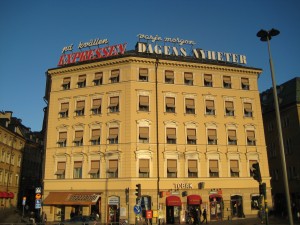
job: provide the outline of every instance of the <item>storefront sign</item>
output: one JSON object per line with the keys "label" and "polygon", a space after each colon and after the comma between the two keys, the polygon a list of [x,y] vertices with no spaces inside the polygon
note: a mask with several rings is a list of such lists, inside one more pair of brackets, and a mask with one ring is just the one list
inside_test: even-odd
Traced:
{"label": "storefront sign", "polygon": [[113,196],[114,197],[109,197],[108,200],[108,205],[119,205],[119,197]]}
{"label": "storefront sign", "polygon": [[[138,35],[139,40],[142,39],[147,40],[147,43],[138,41],[137,46],[137,51],[141,53],[145,53],[163,55],[171,56],[192,57],[198,59],[206,59],[216,61],[220,61],[241,64],[246,64],[246,56],[238,54],[223,52],[210,51],[197,48],[193,48],[192,51],[182,46],[185,45],[192,45],[192,46],[196,44],[194,41],[177,38],[168,38],[170,37],[163,38],[157,35],[156,36],[141,34]],[[176,44],[172,46],[165,45],[166,42]],[[157,42],[164,42],[164,43],[160,44]]]}
{"label": "storefront sign", "polygon": [[175,183],[173,184],[175,188],[176,189],[192,189],[193,188],[192,183]]}
{"label": "storefront sign", "polygon": [[[103,39],[95,38],[97,39],[92,39],[88,42],[80,42],[78,46],[78,49],[80,49],[88,47],[98,46],[103,44],[107,44],[109,43],[108,39]],[[68,46],[65,46],[62,50],[62,54],[67,51],[73,51],[73,44],[72,44]]]}

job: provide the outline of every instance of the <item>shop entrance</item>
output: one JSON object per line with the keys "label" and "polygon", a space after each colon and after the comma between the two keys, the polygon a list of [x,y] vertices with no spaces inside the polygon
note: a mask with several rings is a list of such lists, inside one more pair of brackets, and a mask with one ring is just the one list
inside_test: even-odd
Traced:
{"label": "shop entrance", "polygon": [[170,196],[166,198],[166,223],[169,224],[175,224],[180,223],[180,217],[181,205],[181,201],[180,197],[176,196]]}
{"label": "shop entrance", "polygon": [[243,203],[242,196],[238,195],[233,195],[235,196],[231,196],[231,205],[232,217],[237,217],[241,218],[244,217],[243,207]]}
{"label": "shop entrance", "polygon": [[107,217],[107,222],[110,223],[118,223],[119,221],[119,202],[120,204],[119,197],[117,196],[112,196],[108,198],[108,205],[107,212],[108,210]]}
{"label": "shop entrance", "polygon": [[213,220],[222,220],[223,216],[223,211],[224,209],[223,204],[223,200],[221,195],[215,194],[213,194],[209,196],[210,204],[210,219]]}
{"label": "shop entrance", "polygon": [[202,215],[201,208],[202,200],[200,196],[198,195],[191,195],[187,196],[187,206],[186,219],[186,223],[191,224],[199,224],[201,221],[201,213]]}

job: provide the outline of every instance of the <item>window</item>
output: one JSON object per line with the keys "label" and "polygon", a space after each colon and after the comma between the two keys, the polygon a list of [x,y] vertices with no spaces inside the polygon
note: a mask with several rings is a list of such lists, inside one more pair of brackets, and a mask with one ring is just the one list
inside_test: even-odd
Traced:
{"label": "window", "polygon": [[177,160],[169,159],[167,161],[167,177],[170,178],[176,178],[177,176]]}
{"label": "window", "polygon": [[92,132],[91,141],[91,145],[100,145],[100,129],[93,129]]}
{"label": "window", "polygon": [[239,177],[239,165],[238,160],[230,160],[230,171],[231,177]]}
{"label": "window", "polygon": [[149,159],[139,159],[139,177],[142,178],[149,178]]}
{"label": "window", "polygon": [[228,130],[228,145],[237,145],[237,143],[236,130]]}
{"label": "window", "polygon": [[165,83],[172,84],[174,84],[174,71],[165,71]]}
{"label": "window", "polygon": [[120,70],[118,69],[116,70],[112,70],[111,73],[111,78],[110,76],[111,83],[118,83],[119,82]]}
{"label": "window", "polygon": [[197,161],[198,160],[188,160],[188,177],[190,178],[194,178],[198,177]]}
{"label": "window", "polygon": [[142,81],[147,82],[148,80],[148,69],[146,68],[140,68],[139,71],[139,81]]}
{"label": "window", "polygon": [[249,167],[250,169],[249,173],[250,171],[250,176],[253,177],[253,166],[252,165],[256,163],[258,163],[258,161],[256,160],[249,160]]}
{"label": "window", "polygon": [[70,77],[67,77],[63,79],[63,85],[62,83],[63,90],[69,90],[70,89],[70,85],[71,79]]}
{"label": "window", "polygon": [[103,72],[99,72],[95,73],[95,76],[93,81],[95,86],[102,85],[103,76]]}
{"label": "window", "polygon": [[92,106],[91,110],[93,115],[97,115],[101,114],[101,107],[102,99],[93,99]]}
{"label": "window", "polygon": [[73,178],[76,179],[81,179],[82,177],[82,161],[75,161],[74,163],[74,167]]}
{"label": "window", "polygon": [[292,148],[293,150],[292,145],[292,139],[290,137],[286,137],[288,138],[285,138],[285,154],[292,154]]}
{"label": "window", "polygon": [[193,85],[193,73],[185,72],[184,75],[184,81],[185,85]]}
{"label": "window", "polygon": [[260,206],[260,200],[261,202],[260,197],[260,195],[258,194],[252,194],[251,197],[251,210],[258,210],[260,209],[259,204]]}
{"label": "window", "polygon": [[66,166],[66,162],[58,162],[57,165],[57,170],[55,174],[56,176],[57,174],[57,179],[65,179],[65,172]]}
{"label": "window", "polygon": [[225,115],[228,116],[234,116],[234,105],[232,101],[225,101]]}
{"label": "window", "polygon": [[213,85],[212,79],[212,75],[210,74],[205,74],[204,77],[204,86],[207,87],[212,87]]}
{"label": "window", "polygon": [[196,134],[196,129],[187,129],[187,144],[194,145],[196,145],[196,139],[197,141]]}
{"label": "window", "polygon": [[256,145],[255,132],[251,130],[252,131],[247,131],[247,145],[250,146],[254,146]]}
{"label": "window", "polygon": [[82,116],[84,115],[85,101],[77,101],[77,105],[75,110],[76,116]]}
{"label": "window", "polygon": [[67,137],[67,132],[59,132],[59,136],[58,143],[59,147],[66,147]]}
{"label": "window", "polygon": [[82,88],[86,86],[86,75],[80,75],[78,79],[77,86],[78,84],[78,88]]}
{"label": "window", "polygon": [[119,112],[119,97],[117,96],[113,97],[110,97],[110,101],[109,110],[111,113],[114,112]]}
{"label": "window", "polygon": [[215,111],[214,100],[206,100],[206,115],[215,115]]}
{"label": "window", "polygon": [[209,160],[209,176],[212,177],[219,177],[219,173],[218,160]]}
{"label": "window", "polygon": [[83,131],[75,131],[74,145],[77,146],[82,146],[83,144]]}
{"label": "window", "polygon": [[117,178],[118,176],[118,160],[109,160],[109,167],[107,173],[108,174],[108,178]]}
{"label": "window", "polygon": [[211,145],[217,145],[217,133],[216,129],[209,129],[207,130],[208,134],[208,144]]}
{"label": "window", "polygon": [[229,76],[223,76],[223,87],[226,88],[231,89],[231,77]]}
{"label": "window", "polygon": [[139,142],[142,143],[149,143],[149,127],[139,127]]}
{"label": "window", "polygon": [[100,176],[99,170],[100,168],[100,161],[98,160],[94,160],[92,161],[91,162],[91,168],[89,172],[90,176],[90,178],[95,179],[99,178]]}
{"label": "window", "polygon": [[241,78],[241,86],[243,90],[249,90],[250,89],[249,84],[249,79],[247,78]]}
{"label": "window", "polygon": [[170,144],[176,144],[176,128],[167,128],[166,133],[167,139],[167,143]]}
{"label": "window", "polygon": [[59,113],[61,118],[65,118],[68,117],[69,105],[69,103],[61,103],[61,109]]}
{"label": "window", "polygon": [[185,99],[185,102],[186,114],[195,114],[195,100],[193,99]]}
{"label": "window", "polygon": [[252,104],[250,103],[244,103],[244,116],[247,117],[252,117],[253,116],[252,109]]}
{"label": "window", "polygon": [[139,98],[139,111],[147,111],[148,113],[149,109],[149,96],[144,96],[140,95]]}
{"label": "window", "polygon": [[166,112],[175,113],[175,98],[173,97],[166,97],[165,102],[166,100]]}
{"label": "window", "polygon": [[109,131],[109,136],[108,138],[109,144],[118,144],[118,134],[119,128],[110,128]]}
{"label": "window", "polygon": [[22,157],[20,156],[18,156],[18,160],[17,165],[19,167],[21,167],[21,161]]}

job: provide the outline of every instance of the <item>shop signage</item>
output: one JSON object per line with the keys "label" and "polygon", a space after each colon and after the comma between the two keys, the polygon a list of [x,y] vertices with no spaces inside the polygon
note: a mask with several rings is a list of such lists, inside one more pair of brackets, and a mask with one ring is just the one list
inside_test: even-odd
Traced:
{"label": "shop signage", "polygon": [[222,189],[220,188],[213,188],[215,189],[210,189],[209,194],[217,194],[222,195]]}
{"label": "shop signage", "polygon": [[192,189],[193,188],[192,183],[175,183],[173,184],[175,188],[176,189]]}
{"label": "shop signage", "polygon": [[109,197],[108,201],[108,205],[119,205],[119,197],[113,196],[114,197]]}
{"label": "shop signage", "polygon": [[[143,39],[147,41],[147,43],[138,41],[137,46],[137,51],[141,53],[145,53],[161,55],[191,57],[198,59],[206,59],[216,61],[220,61],[241,64],[246,64],[246,56],[244,55],[237,54],[224,52],[220,52],[205,50],[197,48],[192,48],[192,52],[183,46],[186,45],[192,45],[192,46],[196,44],[194,41],[177,38],[163,38],[157,35],[156,36],[141,34],[138,35],[139,40]],[[165,43],[173,43],[173,46],[167,45]],[[158,43],[165,42],[161,44]]]}

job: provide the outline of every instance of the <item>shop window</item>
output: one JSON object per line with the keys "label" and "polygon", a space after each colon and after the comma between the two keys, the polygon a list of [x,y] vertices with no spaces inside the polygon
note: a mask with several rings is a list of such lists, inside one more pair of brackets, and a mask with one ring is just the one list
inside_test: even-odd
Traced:
{"label": "shop window", "polygon": [[176,128],[167,128],[166,131],[167,143],[170,144],[176,144]]}
{"label": "shop window", "polygon": [[165,71],[165,83],[172,84],[174,84],[174,71]]}
{"label": "shop window", "polygon": [[82,146],[83,144],[83,131],[75,131],[74,145],[77,146]]}
{"label": "shop window", "polygon": [[118,69],[116,70],[112,70],[111,73],[111,78],[110,76],[111,83],[118,83],[119,81],[120,74],[120,70]]}
{"label": "shop window", "polygon": [[165,101],[166,103],[166,112],[173,113],[175,113],[175,98],[173,97],[166,97]]}
{"label": "shop window", "polygon": [[217,145],[217,133],[216,129],[209,129],[207,130],[208,136],[208,145]]}
{"label": "shop window", "polygon": [[142,178],[149,178],[149,159],[140,159],[139,162],[139,177]]}
{"label": "shop window", "polygon": [[140,68],[139,71],[139,81],[148,82],[148,69],[146,68]]}
{"label": "shop window", "polygon": [[102,85],[103,79],[103,72],[98,72],[94,74],[96,75],[95,76],[93,81],[95,86]]}
{"label": "shop window", "polygon": [[204,86],[207,87],[212,87],[213,85],[212,79],[212,75],[210,74],[205,74],[204,77]]}
{"label": "shop window", "polygon": [[247,131],[247,145],[250,146],[254,146],[256,145],[255,132],[251,130],[252,131]]}
{"label": "shop window", "polygon": [[239,167],[238,160],[230,160],[230,171],[231,177],[239,177]]}
{"label": "shop window", "polygon": [[81,179],[82,177],[82,161],[75,161],[74,164],[73,178],[76,179]]}
{"label": "shop window", "polygon": [[118,176],[118,160],[109,160],[109,167],[107,172],[108,178],[117,178]]}
{"label": "shop window", "polygon": [[82,116],[84,115],[85,105],[85,101],[77,101],[75,112],[76,116]]}
{"label": "shop window", "polygon": [[193,73],[185,72],[184,75],[184,81],[185,85],[193,85]]}
{"label": "shop window", "polygon": [[93,115],[96,115],[101,114],[101,107],[102,99],[93,99],[92,107],[91,110]]}
{"label": "shop window", "polygon": [[90,178],[95,179],[99,178],[100,176],[100,161],[98,160],[92,160],[91,163],[91,168],[89,172],[90,176]]}
{"label": "shop window", "polygon": [[167,161],[167,177],[170,178],[176,178],[177,176],[177,160],[169,159]]}
{"label": "shop window", "polygon": [[91,141],[91,145],[100,145],[100,129],[93,129],[92,132]]}
{"label": "shop window", "polygon": [[209,176],[212,177],[219,177],[219,173],[218,160],[209,160]]}
{"label": "shop window", "polygon": [[194,178],[198,177],[197,161],[198,160],[188,160],[188,177],[190,178]]}
{"label": "shop window", "polygon": [[115,97],[110,97],[110,101],[109,110],[111,113],[115,112],[119,112],[119,97],[117,96],[113,96]]}
{"label": "shop window", "polygon": [[67,77],[63,79],[63,83],[62,86],[63,90],[69,90],[70,89],[70,85],[71,79],[70,77]]}
{"label": "shop window", "polygon": [[59,138],[57,144],[58,142],[59,147],[66,147],[67,139],[67,132],[59,132]]}
{"label": "shop window", "polygon": [[110,128],[109,130],[109,134],[108,138],[109,144],[118,144],[118,138],[119,128]]}
{"label": "shop window", "polygon": [[196,129],[187,129],[187,144],[192,145],[196,145],[197,138],[196,137]]}
{"label": "shop window", "polygon": [[57,170],[55,174],[57,177],[57,179],[65,179],[65,172],[66,166],[66,162],[58,162],[57,165]]}
{"label": "shop window", "polygon": [[78,79],[77,86],[78,84],[78,88],[82,88],[86,86],[86,75],[80,75]]}
{"label": "shop window", "polygon": [[68,117],[69,105],[69,103],[61,103],[61,109],[59,113],[61,118],[65,118]]}
{"label": "shop window", "polygon": [[252,117],[253,116],[252,109],[252,104],[250,103],[244,103],[244,116],[247,117]]}
{"label": "shop window", "polygon": [[223,86],[224,88],[231,89],[232,88],[231,85],[232,84],[231,81],[231,77],[229,76],[223,76]]}
{"label": "shop window", "polygon": [[241,78],[241,86],[243,90],[249,90],[250,88],[249,83],[249,79],[247,78]]}
{"label": "shop window", "polygon": [[185,104],[186,114],[195,114],[195,100],[193,99],[185,99]]}
{"label": "shop window", "polygon": [[215,111],[214,100],[206,100],[206,115],[215,115]]}
{"label": "shop window", "polygon": [[149,143],[149,127],[139,127],[139,142],[142,143]]}
{"label": "shop window", "polygon": [[258,210],[260,209],[259,204],[260,206],[260,195],[258,194],[252,194],[251,197],[251,210]]}
{"label": "shop window", "polygon": [[228,145],[237,145],[237,143],[236,130],[228,130]]}
{"label": "shop window", "polygon": [[225,101],[225,115],[228,116],[234,116],[234,105],[232,101]]}
{"label": "shop window", "polygon": [[149,96],[144,96],[140,95],[139,98],[139,111],[144,111],[148,112],[149,110]]}

